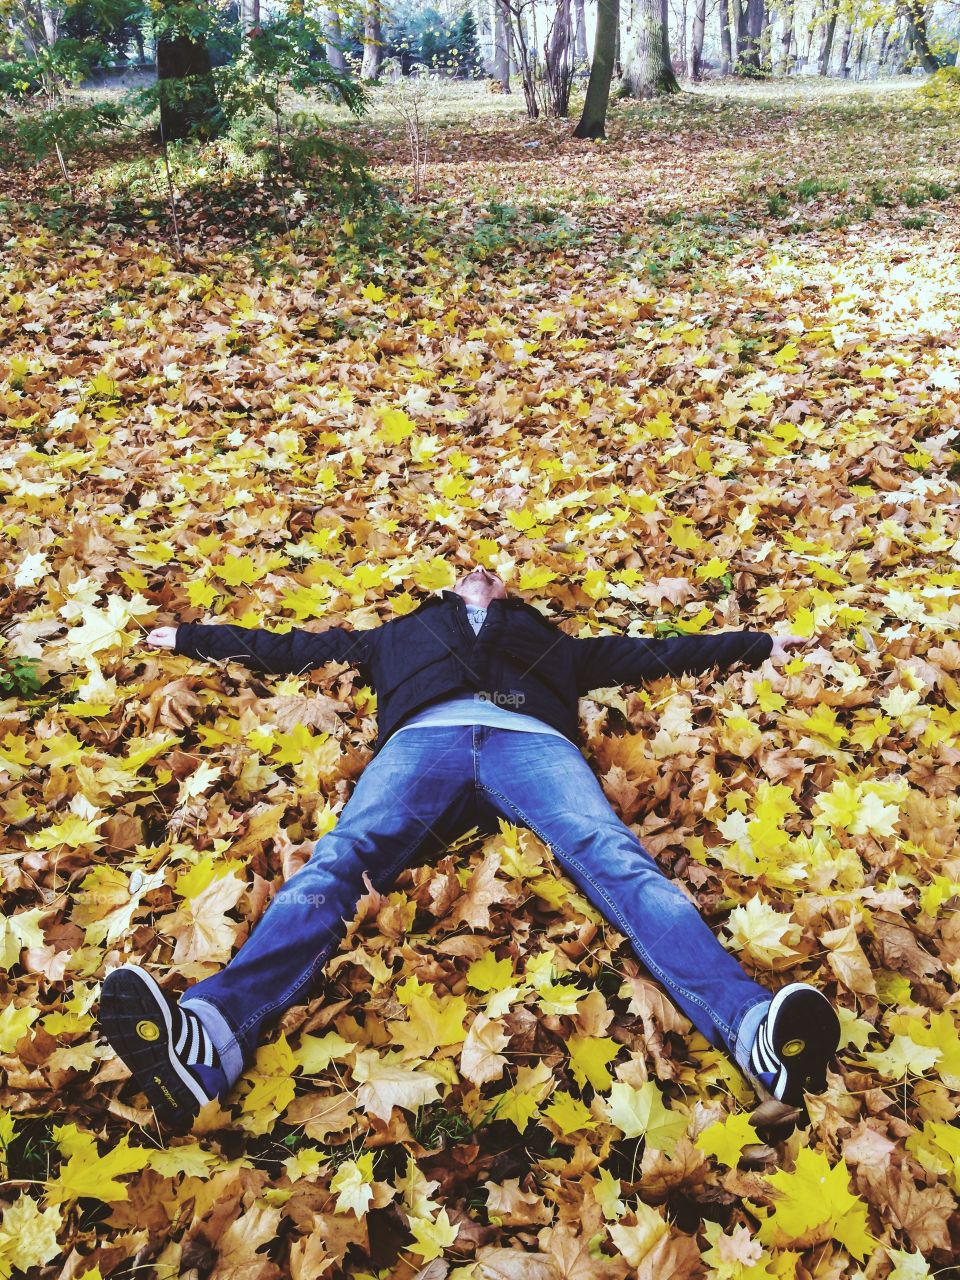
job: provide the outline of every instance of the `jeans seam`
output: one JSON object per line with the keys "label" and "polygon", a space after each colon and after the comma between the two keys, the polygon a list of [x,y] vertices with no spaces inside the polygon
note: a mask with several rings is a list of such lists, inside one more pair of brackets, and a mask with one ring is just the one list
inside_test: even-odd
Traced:
{"label": "jeans seam", "polygon": [[[554,845],[523,813],[519,806],[498,791],[483,784],[478,784],[489,793],[496,796],[517,814],[521,821],[533,831],[560,859],[575,867],[594,888],[610,909],[616,920],[650,969],[665,986],[678,992],[692,1003],[699,1005],[710,1018],[725,1034],[728,1041],[733,1035],[732,1030],[724,1020],[716,1014],[715,1010],[701,998],[667,977],[650,957],[645,946],[636,936],[609,894],[579,861]],[[665,875],[665,882],[671,883]]]}
{"label": "jeans seam", "polygon": [[209,1004],[218,1012],[231,1032],[235,1041],[239,1041],[239,1032],[234,1028],[231,1020],[218,1001],[213,997],[205,995],[191,996],[191,988],[187,988],[181,995],[180,1004],[185,1002],[189,1004],[191,1000],[195,1000]]}

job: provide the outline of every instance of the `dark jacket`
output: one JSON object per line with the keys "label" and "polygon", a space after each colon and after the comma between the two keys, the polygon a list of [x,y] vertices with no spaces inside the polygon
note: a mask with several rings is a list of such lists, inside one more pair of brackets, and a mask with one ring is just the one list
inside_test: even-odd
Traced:
{"label": "dark jacket", "polygon": [[428,704],[451,695],[475,692],[497,705],[538,718],[576,742],[578,734],[578,699],[594,689],[729,666],[740,660],[756,666],[771,654],[772,636],[749,630],[653,639],[614,635],[578,639],[567,635],[526,602],[516,598],[491,601],[479,635],[470,627],[463,598],[447,590],[425,599],[415,611],[368,630],[329,629],[317,632],[294,628],[283,634],[231,625],[182,624],[177,627],[175,652],[197,658],[232,659],[272,673],[304,673],[330,662],[350,664],[377,693],[379,734],[373,750],[378,751],[401,723]]}

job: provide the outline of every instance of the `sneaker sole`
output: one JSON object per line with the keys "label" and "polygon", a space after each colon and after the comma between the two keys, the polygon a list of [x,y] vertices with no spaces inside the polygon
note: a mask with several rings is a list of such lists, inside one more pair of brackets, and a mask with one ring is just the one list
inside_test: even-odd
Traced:
{"label": "sneaker sole", "polygon": [[109,973],[102,984],[99,1023],[105,1038],[130,1071],[135,1082],[156,1109],[166,1117],[182,1121],[195,1116],[199,1108],[211,1100],[175,1054],[173,1044],[173,1027],[170,1007],[157,983],[142,967],[125,965]]}
{"label": "sneaker sole", "polygon": [[814,1094],[826,1088],[826,1068],[838,1048],[841,1032],[839,1017],[824,995],[814,988],[787,986],[774,997],[767,1015],[767,1026],[772,1028],[770,1039],[773,1048],[782,1065],[771,1091],[777,1099],[802,1108],[804,1090]]}

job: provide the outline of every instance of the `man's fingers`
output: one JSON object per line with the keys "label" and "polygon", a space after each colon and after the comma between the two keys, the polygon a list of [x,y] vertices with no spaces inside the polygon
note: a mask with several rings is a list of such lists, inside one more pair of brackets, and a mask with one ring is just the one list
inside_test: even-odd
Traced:
{"label": "man's fingers", "polygon": [[156,647],[172,649],[175,645],[176,627],[165,627],[155,628],[144,637],[144,643],[152,647]]}

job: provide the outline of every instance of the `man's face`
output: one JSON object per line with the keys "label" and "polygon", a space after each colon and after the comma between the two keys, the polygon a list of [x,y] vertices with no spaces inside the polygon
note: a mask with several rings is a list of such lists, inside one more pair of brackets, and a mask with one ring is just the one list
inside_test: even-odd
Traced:
{"label": "man's face", "polygon": [[484,568],[478,567],[460,577],[452,591],[459,595],[468,603],[477,607],[486,608],[492,600],[505,598],[507,593],[504,584],[496,574]]}

